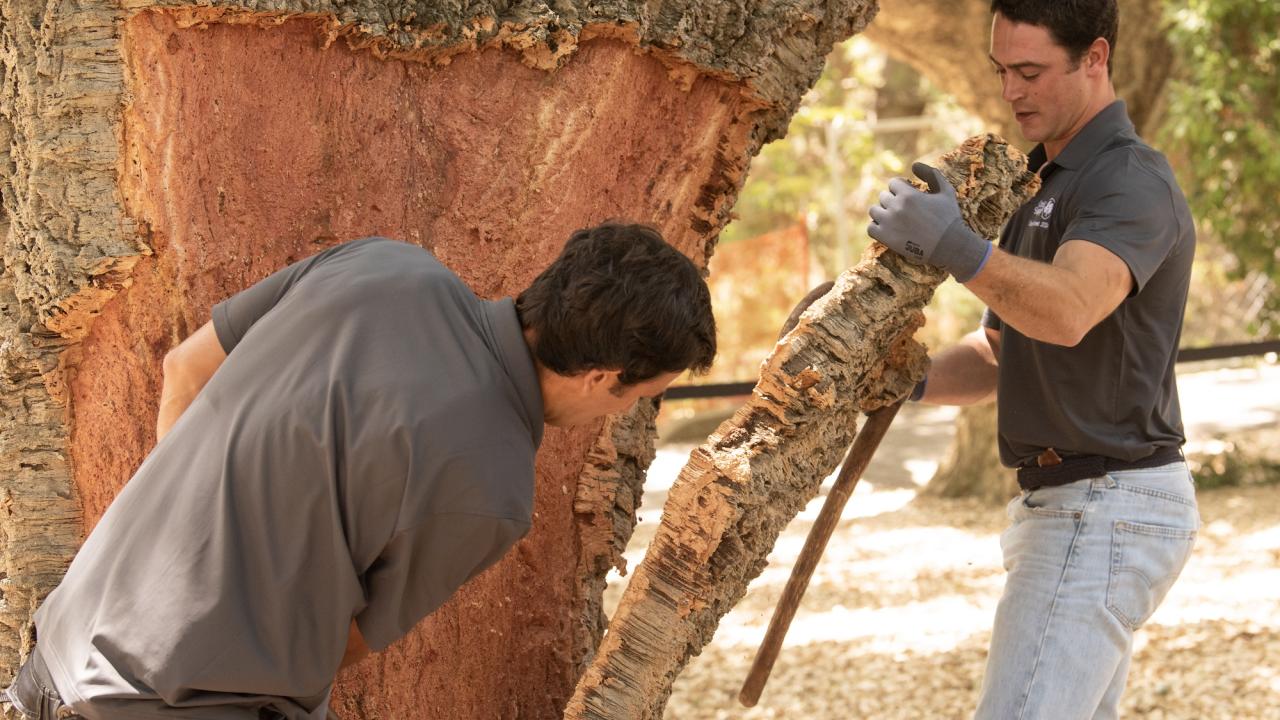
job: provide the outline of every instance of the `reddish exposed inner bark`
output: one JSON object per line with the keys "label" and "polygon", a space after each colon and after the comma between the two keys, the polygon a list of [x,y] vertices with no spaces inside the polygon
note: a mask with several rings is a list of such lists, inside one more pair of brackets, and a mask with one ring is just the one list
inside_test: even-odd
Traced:
{"label": "reddish exposed inner bark", "polygon": [[[163,12],[132,17],[124,34],[132,104],[126,114],[121,188],[131,214],[148,228],[156,256],[138,264],[132,287],[115,298],[93,325],[72,385],[75,477],[90,528],[154,443],[154,421],[163,352],[207,319],[213,303],[288,263],[338,241],[377,233],[417,242],[432,249],[482,296],[514,295],[555,255],[570,231],[618,216],[653,222],[685,253],[702,261],[706,236],[693,229],[692,208],[725,192],[719,150],[739,151],[746,145],[743,101],[733,88],[704,78],[681,90],[659,62],[616,40],[587,42],[563,69],[553,73],[528,69],[513,54],[495,49],[459,56],[446,66],[381,59],[338,42],[326,49],[315,22],[295,19],[278,26],[222,25],[183,29]],[[579,551],[573,518],[574,483],[596,428],[549,432],[539,457],[535,528],[514,553],[470,585],[403,642],[344,676],[334,704],[347,717],[549,717],[558,715],[572,689],[571,664]]]}

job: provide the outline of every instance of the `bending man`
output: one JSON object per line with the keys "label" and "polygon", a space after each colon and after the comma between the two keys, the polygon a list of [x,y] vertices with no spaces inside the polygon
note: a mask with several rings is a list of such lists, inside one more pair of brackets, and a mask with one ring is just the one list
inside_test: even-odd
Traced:
{"label": "bending man", "polygon": [[325,718],[332,681],[340,666],[389,645],[448,599],[467,580],[502,557],[530,528],[534,490],[534,457],[546,425],[574,425],[626,410],[639,398],[658,395],[683,369],[708,367],[716,350],[709,292],[697,268],[647,226],[609,224],[573,234],[560,256],[516,300],[480,301],[458,278],[421,247],[378,238],[347,242],[287,268],[214,307],[211,321],[167,355],[158,426],[159,442],[87,539],[63,580],[36,614],[37,648],[8,694],[28,718]]}

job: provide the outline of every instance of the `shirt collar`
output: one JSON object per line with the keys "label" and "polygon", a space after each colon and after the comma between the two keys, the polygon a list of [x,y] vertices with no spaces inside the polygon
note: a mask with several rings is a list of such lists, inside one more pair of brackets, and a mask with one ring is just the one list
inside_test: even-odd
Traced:
{"label": "shirt collar", "polygon": [[500,361],[511,379],[520,398],[523,412],[535,446],[540,445],[544,428],[542,395],[533,358],[524,337],[512,297],[483,302],[483,309],[495,339]]}
{"label": "shirt collar", "polygon": [[[1122,132],[1133,131],[1134,127],[1127,114],[1127,106],[1123,100],[1116,100],[1103,109],[1086,124],[1050,164],[1056,166],[1073,170],[1079,169],[1091,158],[1103,149],[1111,139]],[[1046,162],[1046,154],[1043,144],[1039,144],[1028,154],[1029,168],[1033,171],[1038,171]]]}

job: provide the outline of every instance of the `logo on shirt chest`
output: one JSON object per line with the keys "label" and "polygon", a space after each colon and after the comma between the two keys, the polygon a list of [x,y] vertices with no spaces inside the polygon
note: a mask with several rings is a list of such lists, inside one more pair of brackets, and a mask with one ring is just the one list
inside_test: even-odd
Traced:
{"label": "logo on shirt chest", "polygon": [[1028,224],[1028,227],[1045,229],[1049,227],[1049,221],[1055,207],[1056,201],[1055,197],[1039,201],[1034,208],[1032,214],[1032,218]]}

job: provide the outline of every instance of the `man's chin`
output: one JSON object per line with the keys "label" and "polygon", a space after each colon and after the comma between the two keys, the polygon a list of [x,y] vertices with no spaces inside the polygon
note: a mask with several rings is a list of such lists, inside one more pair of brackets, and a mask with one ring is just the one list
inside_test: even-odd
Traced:
{"label": "man's chin", "polygon": [[1044,138],[1044,133],[1038,128],[1035,116],[1022,119],[1015,116],[1015,121],[1024,140],[1028,142],[1037,143],[1043,142]]}

